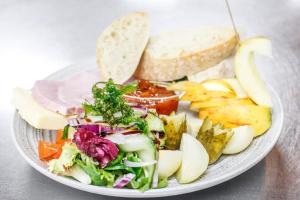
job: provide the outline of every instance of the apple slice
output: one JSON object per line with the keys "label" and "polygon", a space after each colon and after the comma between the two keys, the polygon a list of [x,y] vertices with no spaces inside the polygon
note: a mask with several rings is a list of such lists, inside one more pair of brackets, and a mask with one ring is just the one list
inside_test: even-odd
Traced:
{"label": "apple slice", "polygon": [[233,129],[234,134],[233,135],[230,139],[223,151],[224,154],[235,154],[240,152],[247,148],[251,143],[254,137],[254,132],[252,127],[247,125],[243,126],[241,126]]}
{"label": "apple slice", "polygon": [[161,150],[159,151],[158,170],[158,174],[160,178],[167,178],[174,174],[177,171],[181,164],[182,160],[182,152],[178,150]]}
{"label": "apple slice", "polygon": [[184,133],[182,137],[180,148],[183,154],[182,157],[182,162],[180,167],[176,174],[176,178],[179,183],[189,183],[195,180],[201,176],[206,170],[208,166],[209,158],[208,154],[203,146],[197,139],[192,136],[188,134]]}
{"label": "apple slice", "polygon": [[270,107],[272,107],[272,103],[271,98],[267,91],[266,87],[264,83],[260,77],[258,72],[256,68],[254,57],[254,53],[265,55],[271,57],[272,52],[271,49],[271,44],[270,40],[264,37],[256,37],[245,40],[241,43],[238,49],[234,59],[234,68],[236,76],[238,80],[251,99],[259,105]]}

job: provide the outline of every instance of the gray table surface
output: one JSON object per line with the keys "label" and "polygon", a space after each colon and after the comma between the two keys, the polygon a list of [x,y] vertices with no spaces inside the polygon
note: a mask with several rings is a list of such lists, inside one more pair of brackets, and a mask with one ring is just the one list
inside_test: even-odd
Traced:
{"label": "gray table surface", "polygon": [[[14,200],[55,199],[118,199],[79,191],[55,182],[40,174],[28,165],[13,146],[10,127],[13,110],[9,103],[12,88],[18,85],[30,88],[35,80],[40,79],[53,72],[65,66],[87,59],[94,59],[96,38],[103,29],[114,19],[131,11],[148,11],[151,16],[151,32],[204,25],[226,25],[230,24],[224,1],[218,0],[211,1],[193,0],[112,0],[68,1],[54,0],[50,1],[32,0],[23,1],[9,0],[0,0],[0,9],[0,110],[0,199]],[[273,40],[274,57],[270,65],[261,67],[265,80],[271,84],[278,92],[282,100],[285,112],[285,119],[282,134],[276,146],[266,158],[250,170],[229,181],[209,189],[188,194],[163,199],[300,199],[300,144],[300,116],[300,88],[298,80],[300,75],[300,2],[296,0],[238,0],[231,0],[232,11],[238,27],[246,31],[248,35],[267,35]]]}

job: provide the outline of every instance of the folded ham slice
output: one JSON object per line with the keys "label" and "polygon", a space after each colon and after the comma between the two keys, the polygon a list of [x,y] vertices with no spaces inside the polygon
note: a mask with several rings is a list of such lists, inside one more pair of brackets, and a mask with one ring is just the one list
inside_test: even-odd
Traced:
{"label": "folded ham slice", "polygon": [[83,113],[82,104],[85,100],[92,101],[92,94],[91,90],[93,85],[101,79],[98,72],[94,71],[86,71],[75,75],[63,81],[41,80],[35,82],[34,86],[32,89],[32,95],[35,100],[46,109],[56,112],[63,115],[71,115]]}

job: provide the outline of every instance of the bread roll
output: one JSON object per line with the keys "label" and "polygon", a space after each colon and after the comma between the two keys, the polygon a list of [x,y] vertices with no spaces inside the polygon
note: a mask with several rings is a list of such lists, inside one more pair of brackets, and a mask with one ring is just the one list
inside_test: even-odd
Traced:
{"label": "bread roll", "polygon": [[238,42],[236,35],[233,29],[224,27],[207,27],[198,29],[162,33],[150,38],[147,46],[144,52],[138,68],[135,73],[135,76],[140,79],[163,81],[170,81],[182,78],[182,77],[194,74],[215,65],[233,53]]}
{"label": "bread roll", "polygon": [[99,37],[97,41],[96,53],[97,61],[100,71],[106,79],[111,78],[118,83],[123,83],[129,79],[134,73],[139,63],[141,57],[146,45],[149,38],[149,31],[148,14],[140,12],[134,12],[136,13],[131,13],[113,22],[111,25],[107,27]]}

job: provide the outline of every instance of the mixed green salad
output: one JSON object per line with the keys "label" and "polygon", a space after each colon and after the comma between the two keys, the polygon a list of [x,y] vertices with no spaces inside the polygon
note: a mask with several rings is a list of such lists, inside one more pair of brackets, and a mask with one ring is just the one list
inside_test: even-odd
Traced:
{"label": "mixed green salad", "polygon": [[[48,144],[44,141],[40,141],[39,147],[41,160],[48,161],[49,170],[53,173],[72,177],[83,183],[101,186],[120,188],[125,187],[145,191],[151,188],[160,188],[168,186],[166,178],[158,178],[157,168],[158,150],[165,148],[165,133],[163,120],[161,120],[155,110],[149,109],[141,105],[133,105],[126,102],[122,95],[136,90],[136,82],[125,86],[116,85],[111,79],[106,83],[98,83],[93,86],[92,91],[95,102],[83,102],[84,113],[77,117],[69,119],[69,124],[62,130],[58,131],[56,144]],[[46,149],[52,145],[52,148],[61,148],[58,152],[50,154]]]}

